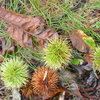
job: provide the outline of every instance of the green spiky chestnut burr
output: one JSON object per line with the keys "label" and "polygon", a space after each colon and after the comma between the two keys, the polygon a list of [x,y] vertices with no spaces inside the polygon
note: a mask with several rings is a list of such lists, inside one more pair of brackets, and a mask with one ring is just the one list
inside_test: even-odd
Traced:
{"label": "green spiky chestnut burr", "polygon": [[46,65],[50,67],[50,68],[55,70],[63,68],[62,64],[68,64],[70,60],[71,55],[71,51],[70,46],[69,46],[67,41],[60,38],[58,38],[60,39],[56,38],[52,40],[49,40],[46,46],[43,50],[45,54],[44,59],[43,57],[44,60]]}
{"label": "green spiky chestnut burr", "polygon": [[93,55],[92,53],[93,64],[94,68],[100,72],[100,47],[96,47],[98,48],[95,48]]}
{"label": "green spiky chestnut burr", "polygon": [[23,60],[18,57],[13,57],[15,58],[8,58],[3,61],[1,65],[1,78],[4,83],[6,86],[6,87],[14,89],[15,88],[19,88],[25,84],[26,84],[28,77],[28,72],[27,68],[28,66]]}

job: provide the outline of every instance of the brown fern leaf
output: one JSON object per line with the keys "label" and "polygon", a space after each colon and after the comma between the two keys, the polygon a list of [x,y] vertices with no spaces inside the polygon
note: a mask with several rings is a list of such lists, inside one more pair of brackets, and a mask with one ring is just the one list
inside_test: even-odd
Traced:
{"label": "brown fern leaf", "polygon": [[25,17],[24,15],[16,13],[6,9],[2,8],[0,8],[0,20],[2,20],[8,23],[8,32],[11,38],[18,42],[19,45],[23,47],[28,47],[32,49],[34,48],[33,43],[34,42],[32,38],[32,36],[34,36],[38,39],[39,43],[39,47],[43,48],[42,47],[44,46],[45,40],[50,39],[57,37],[58,37],[58,36],[57,32],[53,29],[47,26],[46,25],[45,20],[39,16],[33,17]]}
{"label": "brown fern leaf", "polygon": [[68,91],[64,88],[61,86],[59,86],[58,81],[58,74],[54,71],[48,67],[47,67],[41,66],[43,67],[38,67],[36,71],[34,73],[32,77],[32,82],[31,83],[33,86],[34,95],[35,94],[39,96],[42,96],[43,99],[47,99],[53,96],[59,92],[65,91],[69,93],[69,91]]}

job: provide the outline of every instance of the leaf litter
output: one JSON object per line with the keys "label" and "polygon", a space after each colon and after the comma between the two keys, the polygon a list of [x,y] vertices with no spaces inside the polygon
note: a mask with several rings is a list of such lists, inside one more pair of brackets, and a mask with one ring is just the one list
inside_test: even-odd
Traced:
{"label": "leaf litter", "polygon": [[18,44],[23,47],[28,47],[33,50],[34,50],[34,44],[33,46],[34,40],[33,42],[32,36],[36,37],[39,42],[38,41],[40,49],[42,49],[44,46],[45,41],[48,39],[52,39],[56,37],[58,37],[58,35],[56,31],[54,29],[47,26],[45,21],[42,17],[38,16],[34,17],[25,17],[24,15],[15,13],[9,10],[3,9],[5,8],[0,8],[0,19],[1,19],[6,22],[8,23],[8,29],[7,31],[11,38],[15,40],[15,42],[16,40]]}
{"label": "leaf litter", "polygon": [[[76,100],[99,100],[100,98],[100,73],[96,72],[98,73],[98,77],[95,76],[95,73],[92,68],[92,63],[90,55],[91,47],[95,47],[94,45],[92,46],[86,43],[87,42],[83,38],[83,37],[90,38],[84,33],[85,34],[81,34],[80,30],[73,30],[71,35],[70,38],[73,46],[79,51],[85,53],[84,55],[85,61],[81,64],[76,65],[72,64],[69,64],[69,67],[73,68],[70,70],[75,73],[77,73],[77,80],[76,78],[76,74],[71,77],[69,77],[68,84],[60,79],[60,84],[63,85],[58,87],[60,88],[53,93],[53,91],[50,99],[46,95],[42,98],[45,98],[49,100],[55,100],[56,94],[58,94],[58,99],[60,100],[61,96],[62,96],[63,100],[73,100],[73,96]],[[56,37],[59,37],[58,33],[52,28],[48,26],[47,26],[45,21],[42,17],[38,16],[34,17],[25,17],[24,15],[15,13],[9,10],[3,9],[5,8],[0,8],[0,20],[4,21],[8,23],[8,27],[7,31],[10,37],[16,41],[21,47],[27,47],[31,49],[32,50],[34,50],[35,47],[33,38],[32,38],[33,36],[37,38],[38,42],[38,47],[39,45],[40,51],[44,47],[46,42],[48,39],[52,39]],[[7,40],[4,38],[2,38],[1,41],[1,49],[2,47],[1,54],[4,56],[7,50],[9,52],[14,50],[15,45],[11,40],[7,48],[6,47],[5,45]],[[67,78],[66,73],[68,73],[68,70],[65,70],[59,73],[63,73],[63,77],[64,75],[66,80]],[[32,98],[35,100],[39,99],[39,97],[33,94],[30,98]],[[30,91],[31,87],[31,83],[28,88],[24,87],[23,90],[27,91],[29,89]],[[0,95],[1,95],[0,99],[5,98],[2,92],[1,90]],[[62,95],[60,95],[59,94],[59,92],[65,93]],[[27,100],[29,99],[25,98],[21,100]],[[93,39],[91,39],[90,40],[93,44]],[[73,73],[69,73],[69,76],[73,75],[71,74]],[[28,95],[28,93],[26,92],[24,94]],[[0,89],[2,87],[2,83],[1,85]],[[5,92],[5,89],[2,90]],[[22,94],[22,98],[24,97]],[[75,34],[78,33],[80,34]],[[3,61],[2,59],[1,61]],[[24,89],[26,88],[26,90]],[[74,79],[76,80],[73,80]],[[32,91],[31,92],[32,94]],[[67,92],[64,92],[65,91]],[[2,96],[3,95],[3,98]]]}

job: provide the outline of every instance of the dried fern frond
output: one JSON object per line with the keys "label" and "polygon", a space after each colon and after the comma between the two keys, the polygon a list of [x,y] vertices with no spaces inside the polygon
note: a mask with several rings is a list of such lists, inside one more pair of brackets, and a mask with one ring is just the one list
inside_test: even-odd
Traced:
{"label": "dried fern frond", "polygon": [[58,74],[54,71],[48,67],[41,66],[43,67],[38,67],[34,74],[33,74],[32,78],[32,82],[30,83],[34,86],[33,87],[34,94],[41,95],[42,96],[48,94],[49,96],[49,92],[50,93],[56,89],[57,89],[58,79]]}

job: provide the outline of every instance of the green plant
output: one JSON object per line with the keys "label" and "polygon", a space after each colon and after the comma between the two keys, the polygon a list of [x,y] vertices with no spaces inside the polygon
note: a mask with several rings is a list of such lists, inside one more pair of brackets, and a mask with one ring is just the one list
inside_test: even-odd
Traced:
{"label": "green plant", "polygon": [[46,65],[53,69],[61,69],[63,67],[62,64],[68,64],[70,60],[71,54],[71,50],[69,46],[67,41],[60,38],[61,39],[56,38],[48,42],[46,47],[45,47],[43,51],[44,51],[45,55],[44,58]]}
{"label": "green plant", "polygon": [[94,25],[98,30],[100,27],[100,21],[99,21],[95,23]]}
{"label": "green plant", "polygon": [[17,57],[12,58],[6,59],[5,59],[1,65],[1,78],[6,86],[6,87],[14,89],[12,88],[19,88],[24,84],[26,84],[28,76],[28,72],[27,67],[28,67],[26,63],[25,65],[25,62],[21,59]]}
{"label": "green plant", "polygon": [[96,47],[98,48],[95,48],[95,50],[92,56],[94,69],[98,70],[99,72],[100,70],[100,47]]}

